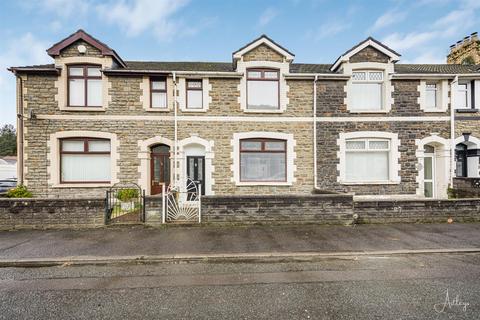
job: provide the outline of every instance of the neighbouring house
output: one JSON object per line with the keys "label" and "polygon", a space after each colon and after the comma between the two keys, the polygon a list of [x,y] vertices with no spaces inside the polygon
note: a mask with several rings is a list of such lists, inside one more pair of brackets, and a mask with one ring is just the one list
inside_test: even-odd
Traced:
{"label": "neighbouring house", "polygon": [[[231,62],[189,62],[125,61],[110,47],[80,29],[46,50],[54,60],[52,64],[9,68],[17,76],[19,152],[19,180],[38,197],[66,197],[103,196],[106,189],[118,182],[136,182],[150,195],[162,193],[162,187],[170,184],[185,185],[187,177],[195,181],[205,195],[310,194],[315,189],[350,193],[366,197],[418,197],[445,198],[453,177],[465,171],[473,177],[479,177],[478,153],[479,133],[475,124],[478,118],[469,118],[467,128],[456,128],[451,120],[474,110],[480,95],[480,73],[475,65],[449,64],[401,64],[399,53],[370,37],[340,55],[336,61],[319,64],[296,63],[292,52],[264,35],[233,52]],[[457,152],[456,166],[452,155],[461,143],[466,145],[464,163]]]}

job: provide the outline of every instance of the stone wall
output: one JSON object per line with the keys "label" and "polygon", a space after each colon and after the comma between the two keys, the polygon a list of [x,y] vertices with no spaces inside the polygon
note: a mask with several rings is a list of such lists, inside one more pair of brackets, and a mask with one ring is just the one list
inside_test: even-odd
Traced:
{"label": "stone wall", "polygon": [[95,227],[104,225],[105,202],[105,198],[84,198],[82,199],[0,199],[0,229],[39,228],[82,228]]}
{"label": "stone wall", "polygon": [[80,56],[79,52],[77,48],[80,45],[84,45],[87,49],[85,53],[81,55],[83,56],[94,57],[101,57],[103,56],[100,50],[99,50],[93,46],[82,40],[78,40],[67,47],[60,52],[61,57],[71,57]]}
{"label": "stone wall", "polygon": [[206,196],[202,197],[202,221],[206,223],[223,222],[243,222],[247,223],[262,222],[278,222],[305,223],[309,222],[326,223],[344,223],[352,220],[353,210],[353,203],[351,195],[336,195],[274,195],[268,196],[262,195],[240,196]]}
{"label": "stone wall", "polygon": [[389,59],[389,57],[385,54],[374,48],[370,46],[368,46],[360,51],[354,55],[350,57],[349,61],[350,63],[367,62],[371,62],[388,63]]}
{"label": "stone wall", "polygon": [[264,61],[283,62],[283,56],[268,46],[264,44],[261,44],[243,55],[243,61],[247,62],[248,61]]}
{"label": "stone wall", "polygon": [[453,192],[452,196],[456,198],[480,198],[480,178],[457,177],[453,179]]}

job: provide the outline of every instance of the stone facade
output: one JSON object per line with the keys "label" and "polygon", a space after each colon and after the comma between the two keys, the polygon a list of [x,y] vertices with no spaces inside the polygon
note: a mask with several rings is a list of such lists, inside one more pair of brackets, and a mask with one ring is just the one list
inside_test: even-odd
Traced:
{"label": "stone facade", "polygon": [[480,64],[480,41],[476,32],[471,35],[463,39],[450,47],[450,52],[447,57],[447,64]]}
{"label": "stone facade", "polygon": [[264,44],[262,44],[246,53],[243,57],[243,61],[247,62],[250,61],[264,61],[283,62],[284,58],[282,55],[268,46]]}
{"label": "stone facade", "polygon": [[349,61],[350,63],[367,62],[373,62],[386,63],[389,61],[389,57],[385,54],[374,48],[370,46],[364,48],[354,55],[350,57]]}

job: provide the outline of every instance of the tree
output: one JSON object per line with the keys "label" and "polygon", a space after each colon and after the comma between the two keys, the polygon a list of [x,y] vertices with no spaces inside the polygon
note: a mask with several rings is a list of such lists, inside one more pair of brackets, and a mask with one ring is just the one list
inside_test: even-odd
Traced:
{"label": "tree", "polygon": [[15,156],[17,152],[16,137],[16,131],[13,125],[9,124],[7,124],[0,128],[0,157],[7,156]]}

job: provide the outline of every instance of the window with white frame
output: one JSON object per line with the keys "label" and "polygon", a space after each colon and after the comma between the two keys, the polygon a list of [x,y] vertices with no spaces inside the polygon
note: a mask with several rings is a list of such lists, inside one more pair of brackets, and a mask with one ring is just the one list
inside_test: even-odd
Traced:
{"label": "window with white frame", "polygon": [[279,80],[279,70],[273,69],[247,69],[247,109],[252,110],[278,110],[279,108],[280,87]]}
{"label": "window with white frame", "polygon": [[287,165],[286,152],[287,143],[285,140],[271,139],[242,139],[240,142],[240,182],[287,182]]}
{"label": "window with white frame", "polygon": [[202,81],[201,79],[199,80],[187,80],[186,83],[186,108],[189,109],[202,109],[203,107],[203,90]]}
{"label": "window with white frame", "polygon": [[471,103],[470,99],[471,95],[471,88],[470,83],[466,82],[462,82],[457,85],[457,92],[455,101],[456,107],[456,109],[467,109],[471,108]]}
{"label": "window with white frame", "polygon": [[67,67],[68,76],[68,107],[102,107],[102,101],[103,97],[102,88],[102,82],[101,67],[94,65],[71,65]]}
{"label": "window with white frame", "polygon": [[150,94],[151,108],[167,109],[167,89],[166,78],[152,78],[150,81]]}
{"label": "window with white frame", "polygon": [[92,138],[66,138],[60,140],[60,183],[109,183],[111,179],[111,162],[110,158],[111,154],[110,140],[106,139]]}
{"label": "window with white frame", "polygon": [[351,182],[373,182],[390,181],[390,153],[391,143],[390,139],[371,139],[362,138],[358,139],[347,139],[345,143],[345,180]]}
{"label": "window with white frame", "polygon": [[425,101],[426,105],[426,109],[434,109],[438,108],[439,104],[439,98],[438,100],[439,94],[439,87],[437,83],[433,83],[427,82],[426,85],[426,96]]}
{"label": "window with white frame", "polygon": [[384,75],[383,71],[371,70],[357,70],[352,72],[350,98],[351,104],[349,108],[352,111],[375,111],[383,109],[383,97]]}

